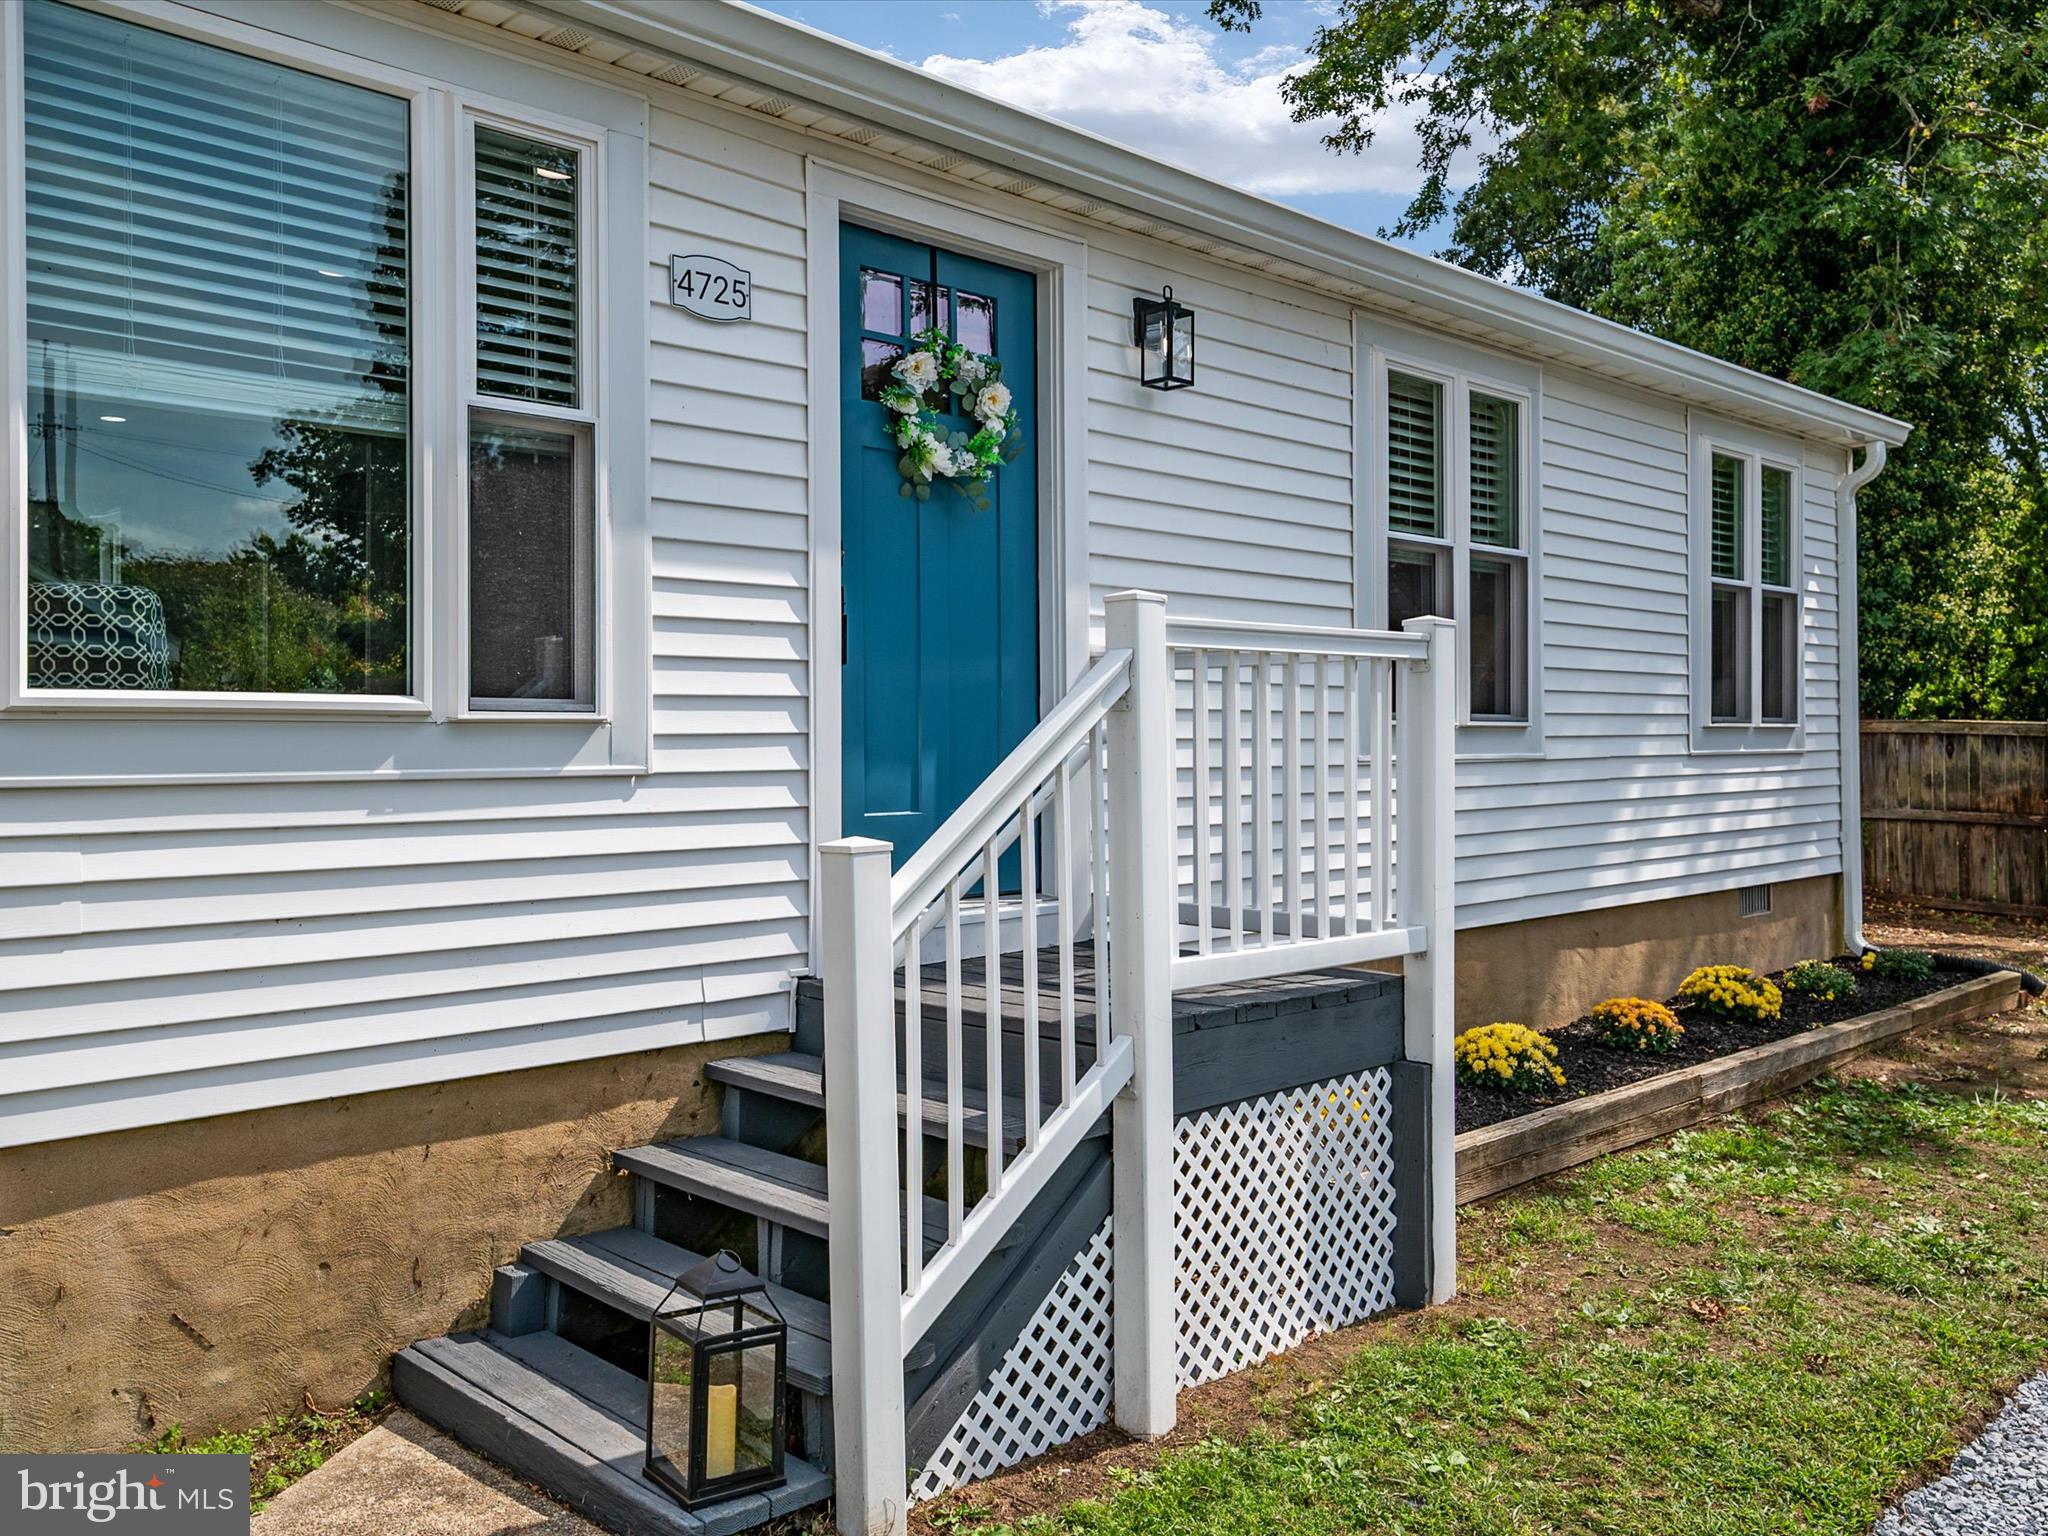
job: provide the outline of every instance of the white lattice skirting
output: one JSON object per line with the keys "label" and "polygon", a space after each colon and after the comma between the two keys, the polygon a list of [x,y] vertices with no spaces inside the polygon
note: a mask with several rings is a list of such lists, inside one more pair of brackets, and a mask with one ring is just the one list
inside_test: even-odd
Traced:
{"label": "white lattice skirting", "polygon": [[1176,1332],[1180,1383],[1189,1387],[1243,1369],[1304,1340],[1386,1310],[1394,1304],[1394,1166],[1390,1075],[1378,1069],[1196,1113],[1177,1122],[1175,1157]]}
{"label": "white lattice skirting", "polygon": [[[1390,1075],[1378,1069],[1196,1113],[1177,1122],[1175,1150],[1176,1333],[1180,1384],[1190,1387],[1240,1370],[1312,1337],[1393,1307],[1394,1171]],[[1075,1257],[1001,1363],[912,1483],[912,1500],[929,1499],[1066,1444],[1107,1422],[1111,1401],[1111,1223],[1106,1220]]]}
{"label": "white lattice skirting", "polygon": [[1001,1363],[913,1482],[910,1492],[915,1502],[949,1491],[1084,1436],[1108,1420],[1111,1400],[1111,1224],[1107,1218],[1064,1272]]}

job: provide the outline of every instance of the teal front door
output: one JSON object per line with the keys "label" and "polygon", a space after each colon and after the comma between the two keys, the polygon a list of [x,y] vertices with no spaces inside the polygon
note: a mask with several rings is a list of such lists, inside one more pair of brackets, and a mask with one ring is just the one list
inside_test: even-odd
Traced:
{"label": "teal front door", "polygon": [[[899,867],[1035,725],[1039,708],[1038,372],[1035,280],[1027,273],[847,224],[841,231],[843,634],[843,832],[890,840]],[[924,501],[904,494],[889,410],[876,396],[933,312],[961,345],[998,357],[1020,421],[1024,450],[994,474],[984,510],[943,480]]]}

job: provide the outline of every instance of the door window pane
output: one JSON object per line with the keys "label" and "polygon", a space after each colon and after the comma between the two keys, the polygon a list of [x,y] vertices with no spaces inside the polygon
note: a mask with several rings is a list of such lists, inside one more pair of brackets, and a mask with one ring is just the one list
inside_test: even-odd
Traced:
{"label": "door window pane", "polygon": [[995,353],[995,300],[963,291],[959,298],[958,328],[955,338],[960,344],[985,356]]}
{"label": "door window pane", "polygon": [[894,336],[903,334],[902,321],[902,281],[897,275],[863,267],[859,275],[863,328]]}
{"label": "door window pane", "polygon": [[1749,720],[1749,592],[1746,588],[1715,586],[1711,602],[1711,678],[1710,689],[1711,717],[1716,722]]}
{"label": "door window pane", "polygon": [[475,144],[477,391],[484,395],[563,406],[578,405],[578,155],[574,150],[479,124]]}
{"label": "door window pane", "polygon": [[878,400],[882,390],[894,382],[893,368],[906,354],[902,345],[863,337],[861,342],[862,362],[860,381],[862,399],[873,401]]}
{"label": "door window pane", "polygon": [[392,97],[62,5],[23,7],[27,336],[29,684],[41,688],[393,695],[409,691],[410,567],[408,105]]}
{"label": "door window pane", "polygon": [[1444,536],[1442,426],[1443,389],[1439,383],[1392,371],[1388,375],[1388,524],[1390,531],[1436,537]]}
{"label": "door window pane", "polygon": [[[914,280],[911,284],[911,316],[908,334],[914,336],[934,324],[931,314],[931,283],[927,280]],[[951,296],[950,286],[940,286],[937,324],[941,329],[950,330]]]}
{"label": "door window pane", "polygon": [[581,428],[559,429],[478,415],[472,419],[469,472],[470,660],[472,700],[481,706],[590,708],[594,694],[593,520],[589,473],[589,435]]}
{"label": "door window pane", "polygon": [[1523,560],[1473,555],[1470,564],[1470,714],[1476,718],[1515,720],[1527,718],[1524,653],[1527,625],[1525,564]]}

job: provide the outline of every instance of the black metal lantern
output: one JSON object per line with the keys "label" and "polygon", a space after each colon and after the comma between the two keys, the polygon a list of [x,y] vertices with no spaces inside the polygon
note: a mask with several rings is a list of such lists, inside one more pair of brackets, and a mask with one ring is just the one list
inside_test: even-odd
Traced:
{"label": "black metal lantern", "polygon": [[650,1318],[646,1473],[690,1507],[783,1484],[787,1325],[761,1282],[731,1252],[721,1252],[690,1269],[677,1280]]}
{"label": "black metal lantern", "polygon": [[1194,384],[1194,311],[1174,300],[1172,286],[1165,286],[1159,299],[1134,298],[1134,341],[1140,352],[1141,384],[1146,387],[1167,390],[1190,387]]}

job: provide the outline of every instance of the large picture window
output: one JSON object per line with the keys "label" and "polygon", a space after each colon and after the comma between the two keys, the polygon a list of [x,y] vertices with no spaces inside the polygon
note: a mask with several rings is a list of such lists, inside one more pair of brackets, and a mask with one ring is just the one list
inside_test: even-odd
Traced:
{"label": "large picture window", "polygon": [[1526,412],[1522,400],[1452,377],[1435,377],[1395,367],[1385,371],[1384,485],[1385,491],[1387,624],[1396,630],[1409,618],[1431,615],[1460,619],[1465,656],[1464,718],[1476,724],[1528,722],[1529,562],[1525,498]]}
{"label": "large picture window", "polygon": [[405,100],[61,4],[23,8],[27,337],[28,535],[26,670],[30,689],[253,695],[406,695],[413,692],[411,416],[412,359],[409,105]]}

